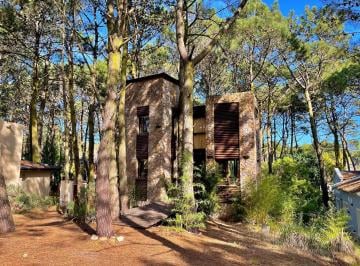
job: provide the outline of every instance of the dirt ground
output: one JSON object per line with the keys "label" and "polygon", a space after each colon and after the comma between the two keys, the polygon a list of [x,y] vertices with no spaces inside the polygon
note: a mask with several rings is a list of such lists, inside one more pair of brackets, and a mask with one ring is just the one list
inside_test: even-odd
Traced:
{"label": "dirt ground", "polygon": [[89,233],[91,228],[82,228],[70,221],[66,221],[53,209],[46,211],[35,211],[22,215],[15,215],[16,226],[16,232],[0,237],[0,265],[119,265],[216,265],[220,266],[229,265],[346,265],[343,260],[315,256],[273,245],[261,239],[260,235],[250,231],[244,227],[223,225],[211,223],[200,235],[184,232],[179,233],[164,227],[155,227],[148,230],[131,228],[126,226],[115,226],[116,233],[125,237],[124,242],[106,241],[91,241]]}

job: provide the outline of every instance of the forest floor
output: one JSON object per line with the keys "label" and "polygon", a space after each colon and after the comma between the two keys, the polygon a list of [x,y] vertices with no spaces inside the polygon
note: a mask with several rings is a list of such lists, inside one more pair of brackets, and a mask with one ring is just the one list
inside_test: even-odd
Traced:
{"label": "forest floor", "polygon": [[186,232],[177,232],[166,227],[159,226],[148,229],[136,229],[125,226],[113,226],[117,234],[125,237],[124,241],[118,243],[114,240],[104,241],[96,241],[90,240],[91,227],[81,228],[71,221],[66,221],[52,208],[46,211],[38,210],[21,215],[15,214],[16,232],[0,237],[0,265],[32,265],[36,264],[47,265],[159,265],[215,265],[219,266],[230,265],[345,265],[349,263],[354,263],[350,257],[341,257],[330,258],[318,256],[274,245],[267,241],[258,233],[253,232],[244,226],[235,226],[213,223],[209,223],[207,229],[202,231],[199,235]]}

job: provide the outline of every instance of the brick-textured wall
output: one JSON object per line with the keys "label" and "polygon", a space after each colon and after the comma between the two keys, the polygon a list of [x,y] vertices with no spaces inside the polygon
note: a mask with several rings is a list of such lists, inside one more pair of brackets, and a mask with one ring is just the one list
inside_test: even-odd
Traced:
{"label": "brick-textured wall", "polygon": [[136,138],[139,128],[137,112],[137,107],[142,106],[149,106],[149,133],[148,156],[148,176],[147,195],[148,201],[157,201],[166,199],[166,193],[164,183],[165,179],[170,180],[171,176],[171,159],[172,107],[176,106],[178,99],[178,87],[173,83],[161,78],[136,82],[128,84],[126,95],[126,126],[127,148],[127,172],[130,189],[134,187],[138,171],[138,165],[136,155]]}
{"label": "brick-textured wall", "polygon": [[259,172],[259,160],[257,152],[258,146],[256,139],[259,123],[255,117],[256,100],[253,94],[249,92],[243,92],[241,93],[236,93],[219,96],[213,96],[208,98],[206,102],[206,151],[207,163],[212,163],[215,158],[214,135],[214,107],[216,103],[239,102],[239,146],[240,154],[239,158],[241,186],[243,189],[247,181],[255,179]]}

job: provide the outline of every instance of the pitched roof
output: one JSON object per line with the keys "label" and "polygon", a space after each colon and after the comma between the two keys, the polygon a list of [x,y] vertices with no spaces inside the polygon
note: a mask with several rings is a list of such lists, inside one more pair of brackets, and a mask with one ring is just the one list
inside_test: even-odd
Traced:
{"label": "pitched roof", "polygon": [[177,85],[179,85],[179,81],[168,74],[164,72],[156,74],[155,74],[143,77],[133,79],[129,80],[126,81],[127,84],[131,84],[132,83],[145,81],[149,80],[162,78],[171,82]]}
{"label": "pitched roof", "polygon": [[354,193],[360,192],[360,171],[344,171],[342,172],[341,173],[342,177],[342,181],[334,185],[334,188],[336,188],[345,192]]}
{"label": "pitched roof", "polygon": [[20,169],[25,171],[30,170],[58,170],[61,168],[56,166],[51,166],[47,164],[41,163],[36,163],[26,160],[22,160],[21,163],[21,167]]}

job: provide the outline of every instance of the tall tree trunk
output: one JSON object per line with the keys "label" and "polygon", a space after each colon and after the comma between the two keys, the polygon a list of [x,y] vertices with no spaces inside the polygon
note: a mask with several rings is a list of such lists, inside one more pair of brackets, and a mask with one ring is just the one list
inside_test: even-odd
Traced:
{"label": "tall tree trunk", "polygon": [[[107,3],[107,18],[108,40],[108,69],[107,92],[107,98],[105,104],[103,116],[102,138],[100,143],[99,154],[99,162],[97,182],[98,182],[100,177],[101,183],[109,182],[109,201],[105,204],[108,204],[110,209],[110,219],[118,219],[120,214],[119,187],[117,171],[116,150],[115,137],[116,111],[117,107],[116,100],[116,93],[118,88],[122,88],[121,79],[121,67],[122,55],[121,50],[124,43],[123,37],[126,32],[126,24],[127,0],[118,1],[108,0]],[[97,197],[103,192],[97,190]],[[96,187],[98,190],[98,183]],[[100,206],[98,203],[96,207]]]}
{"label": "tall tree trunk", "polygon": [[3,173],[2,169],[0,169],[0,234],[2,234],[11,232],[15,231],[15,226],[13,218],[11,213],[11,209],[10,204],[8,198],[5,181],[5,177]]}
{"label": "tall tree trunk", "polygon": [[43,78],[41,96],[40,106],[39,113],[40,117],[39,118],[39,143],[42,149],[44,144],[43,137],[45,112],[46,103],[48,95],[49,77],[49,61],[47,60],[46,59],[43,74]]}
{"label": "tall tree trunk", "polygon": [[126,85],[126,74],[128,58],[128,45],[126,44],[123,48],[122,64],[121,75],[121,82],[122,86],[119,94],[118,115],[118,127],[119,131],[118,152],[118,161],[119,183],[120,201],[121,211],[124,212],[128,209],[129,204],[128,191],[128,186],[126,168],[126,138],[125,115],[125,107]]}
{"label": "tall tree trunk", "polygon": [[[102,137],[108,141],[108,151],[110,154],[109,161],[109,165],[108,172],[109,170],[110,187],[111,209],[111,213],[112,219],[116,219],[119,217],[120,213],[119,187],[117,171],[115,136],[116,107],[116,93],[120,81],[121,73],[121,53],[122,39],[118,37],[113,36],[112,41],[112,48],[109,52],[108,59],[108,87],[109,93],[115,93],[114,103],[111,98],[109,99],[110,103],[106,103],[110,109],[112,117],[108,118],[104,115],[103,122],[104,124],[106,119],[111,119],[111,128],[107,131],[103,132],[103,136]],[[112,106],[113,103],[115,106]]]}
{"label": "tall tree trunk", "polygon": [[183,92],[180,94],[182,97],[181,113],[183,114],[182,119],[183,119],[182,146],[181,176],[184,195],[194,206],[195,202],[193,184],[193,95],[194,73],[194,66],[191,60],[183,62],[184,70],[184,77],[181,79],[184,83],[182,87]]}
{"label": "tall tree trunk", "polygon": [[320,145],[316,123],[315,116],[313,109],[312,101],[308,87],[304,89],[305,98],[307,105],[310,122],[311,129],[313,141],[313,146],[317,157],[319,170],[320,180],[320,184],[322,192],[322,197],[323,203],[326,208],[330,205],[328,205],[329,198],[326,179],[325,172],[325,168]]}
{"label": "tall tree trunk", "polygon": [[[75,182],[77,189],[73,192],[75,193],[75,197],[77,197],[82,181],[82,179],[80,169],[80,165],[79,146],[77,132],[77,123],[76,110],[74,96],[74,66],[72,58],[69,62],[70,71],[68,80],[69,80],[68,86],[69,102],[70,111],[71,129],[71,144],[73,157],[74,161],[75,171]],[[72,56],[72,51],[70,54],[70,59]]]}
{"label": "tall tree trunk", "polygon": [[35,50],[33,62],[32,85],[32,93],[30,105],[30,126],[29,131],[30,135],[31,157],[32,161],[37,163],[41,162],[41,153],[39,141],[38,128],[38,115],[36,106],[38,101],[40,81],[39,80],[39,71],[40,49],[40,40],[41,36],[39,32],[39,23],[36,23],[35,44]]}
{"label": "tall tree trunk", "polygon": [[88,179],[88,184],[87,199],[88,209],[93,209],[95,206],[95,173],[94,152],[94,146],[95,142],[94,133],[95,125],[95,105],[94,103],[90,103],[89,107],[88,120],[88,136],[89,140],[88,155],[89,166]]}
{"label": "tall tree trunk", "polygon": [[74,191],[75,200],[77,200],[77,197],[80,191],[80,187],[82,184],[82,178],[80,170],[80,161],[79,146],[77,134],[77,122],[75,102],[74,95],[75,86],[74,65],[74,56],[73,49],[75,38],[75,3],[72,3],[71,17],[72,19],[72,26],[70,38],[68,48],[69,68],[68,79],[69,83],[68,87],[69,99],[70,114],[71,126],[71,144],[73,157],[74,161],[75,171],[75,177],[76,191]]}
{"label": "tall tree trunk", "polygon": [[272,114],[270,114],[271,110],[270,109],[270,95],[268,95],[268,101],[267,105],[266,130],[267,144],[268,162],[268,173],[271,174],[273,173],[272,165],[273,163],[273,150],[272,143],[273,145],[272,138]]}
{"label": "tall tree trunk", "polygon": [[63,15],[62,30],[61,35],[62,33],[62,40],[61,63],[61,76],[63,99],[63,121],[64,125],[63,144],[63,167],[62,172],[63,170],[63,176],[65,180],[69,180],[70,166],[69,139],[70,141],[69,132],[69,124],[70,119],[68,109],[68,92],[67,88],[68,82],[66,73],[65,68],[66,42],[66,34],[65,23],[66,12],[65,1],[63,0],[62,6],[63,10],[62,9]]}

